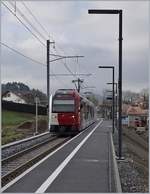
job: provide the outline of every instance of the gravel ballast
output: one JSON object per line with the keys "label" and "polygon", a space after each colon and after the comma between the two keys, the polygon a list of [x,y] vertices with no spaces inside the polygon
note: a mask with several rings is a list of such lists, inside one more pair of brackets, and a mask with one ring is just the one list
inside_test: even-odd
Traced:
{"label": "gravel ballast", "polygon": [[[147,166],[145,166],[145,167],[138,163],[141,159],[140,160],[137,156],[137,154],[132,151],[129,146],[127,146],[125,138],[124,139],[124,135],[122,139],[123,140],[122,149],[122,156],[125,158],[122,160],[118,161],[118,167],[121,183],[122,188],[122,192],[142,192],[140,193],[148,192],[148,170],[144,170],[147,169],[148,169],[148,161],[146,161]],[[116,153],[118,152],[118,131],[115,131],[113,137]],[[133,143],[134,145],[134,142]]]}

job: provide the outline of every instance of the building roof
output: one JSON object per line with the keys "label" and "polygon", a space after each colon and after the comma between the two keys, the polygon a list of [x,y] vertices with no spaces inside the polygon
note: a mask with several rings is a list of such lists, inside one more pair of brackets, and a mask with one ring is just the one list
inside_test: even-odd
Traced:
{"label": "building roof", "polygon": [[127,115],[127,111],[131,105],[127,104],[123,104],[122,107],[122,113],[123,115]]}
{"label": "building roof", "polygon": [[11,91],[6,91],[2,93],[2,98],[5,97],[6,94],[10,92]]}
{"label": "building roof", "polygon": [[22,95],[20,94],[22,93],[18,93],[11,91],[7,90],[9,91],[5,91],[2,95],[2,99],[9,93],[15,94],[16,96],[20,98],[26,102],[26,101]]}
{"label": "building roof", "polygon": [[130,106],[127,111],[127,114],[130,115],[147,115],[148,114],[148,110],[143,109],[138,106]]}
{"label": "building roof", "polygon": [[12,93],[21,98],[23,97],[19,94],[15,92],[7,90],[8,91],[6,91],[2,94],[2,98],[6,96],[8,93]]}

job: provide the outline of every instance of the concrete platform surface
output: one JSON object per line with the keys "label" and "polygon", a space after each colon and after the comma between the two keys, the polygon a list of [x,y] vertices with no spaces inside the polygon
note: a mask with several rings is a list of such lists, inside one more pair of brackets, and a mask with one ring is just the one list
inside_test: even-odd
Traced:
{"label": "concrete platform surface", "polygon": [[2,189],[3,192],[16,193],[44,193],[44,192],[48,193],[61,192],[65,193],[82,192],[86,193],[103,192],[115,192],[115,188],[113,162],[112,163],[113,157],[110,140],[110,130],[111,132],[110,122],[104,121],[98,121],[72,140],[60,149],[52,154],[50,154],[44,159],[42,161],[35,165],[17,180],[12,182]]}

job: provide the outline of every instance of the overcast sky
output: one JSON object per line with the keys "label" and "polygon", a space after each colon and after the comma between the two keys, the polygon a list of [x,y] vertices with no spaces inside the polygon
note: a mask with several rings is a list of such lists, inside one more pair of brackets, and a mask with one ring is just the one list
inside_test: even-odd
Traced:
{"label": "overcast sky", "polygon": [[[112,81],[112,69],[98,69],[98,65],[115,66],[115,78],[118,82],[118,25],[119,19],[118,15],[88,15],[88,9],[123,9],[123,90],[139,91],[144,88],[148,88],[148,54],[149,32],[149,20],[148,22],[149,10],[148,1],[106,1],[48,1],[25,1],[25,4],[32,12],[49,33],[51,38],[50,39],[55,41],[55,49],[51,45],[51,52],[63,55],[84,55],[84,58],[80,58],[79,60],[73,59],[62,60],[51,63],[51,73],[69,73],[63,64],[65,64],[75,73],[91,73],[91,76],[81,76],[80,78],[84,79],[84,86],[93,86],[96,88],[91,90],[97,93],[102,93],[104,88],[111,88],[105,84]],[[35,63],[9,50],[8,48],[2,47],[2,82],[5,83],[9,81],[18,81],[23,82],[32,88],[36,88],[46,92],[46,66]],[[37,41],[37,39],[29,33],[23,25],[19,23],[15,16],[13,16],[2,4],[1,11],[1,19],[2,23],[1,38],[2,42],[39,61],[46,64],[46,48]],[[75,77],[69,77],[51,77],[51,92],[53,92],[59,88],[74,88],[72,81]],[[48,37],[45,31],[43,31],[26,9],[22,3],[17,1],[16,5],[29,20],[45,37],[45,43]],[[9,6],[14,12],[15,10],[9,3],[5,1],[5,4]],[[16,15],[21,18],[17,11]]]}

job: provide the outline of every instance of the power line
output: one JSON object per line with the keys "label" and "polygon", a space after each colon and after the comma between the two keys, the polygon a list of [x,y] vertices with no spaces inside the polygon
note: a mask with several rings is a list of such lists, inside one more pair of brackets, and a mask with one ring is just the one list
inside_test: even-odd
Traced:
{"label": "power line", "polygon": [[[74,78],[78,79],[78,77],[79,76],[75,75],[75,72],[74,74],[66,64],[66,60],[65,58],[65,62],[62,62],[67,70],[68,70],[69,74],[70,72]],[[60,55],[59,55],[56,49],[55,47],[56,55],[54,54],[51,55],[55,56],[62,56]],[[82,83],[84,87],[88,87],[88,86],[84,81],[84,84]],[[62,49],[61,48],[61,50],[62,50]],[[63,51],[63,53],[64,53],[64,52]],[[81,88],[82,88],[82,87],[81,86]]]}
{"label": "power line", "polygon": [[34,19],[40,26],[43,30],[48,36],[48,38],[49,36],[50,38],[49,33],[46,29],[39,21],[36,17],[37,16],[33,15],[33,13],[31,11],[24,2],[24,1],[21,2],[28,11],[30,14],[30,16],[31,14]]}
{"label": "power line", "polygon": [[57,78],[56,76],[54,77],[57,82],[63,86],[67,87],[66,86],[68,87],[70,85],[65,84],[61,79],[61,81],[58,79]]}
{"label": "power line", "polygon": [[[64,65],[67,70],[71,73],[74,78],[78,79],[78,76],[75,75],[75,72],[74,74],[66,64],[67,63],[63,62]],[[62,56],[58,54],[59,55],[57,55],[58,51],[55,46],[56,55],[54,54],[51,55],[53,56]],[[59,46],[57,44],[57,46],[59,49],[60,50],[64,53],[62,54],[65,54],[64,50]],[[81,84],[85,87],[89,87],[88,86],[85,82],[85,80],[84,83]],[[81,88],[82,88],[82,87],[81,86]]]}
{"label": "power line", "polygon": [[[62,59],[62,62],[69,73],[71,73],[71,74],[74,78],[78,79],[78,76],[70,70],[71,69],[67,66],[66,62],[66,58],[64,63]],[[59,55],[57,49],[56,50],[56,46],[54,49],[55,49],[56,54],[50,54],[53,56],[61,57],[60,53]],[[62,50],[62,51],[65,55],[65,53],[59,46],[60,50]],[[86,83],[84,87],[88,87],[88,86]],[[82,88],[82,87],[81,86],[81,88]]]}
{"label": "power line", "polygon": [[[15,16],[22,25],[37,39],[42,45],[46,47],[46,45],[41,41],[37,35],[34,34],[36,33],[33,33],[31,29],[15,14],[17,13],[15,13],[3,2],[1,3],[9,10],[11,14]],[[12,51],[30,60],[35,63],[37,63],[41,65],[44,65],[46,68],[46,64],[40,62],[32,58],[27,56],[13,48],[9,46],[4,43],[0,42],[0,44],[6,47]],[[11,3],[9,2],[18,12],[25,21],[33,28],[34,28],[35,31],[43,37],[43,36],[31,23],[24,15],[20,10],[19,8],[15,8],[17,7],[15,6]],[[68,71],[73,74],[73,73],[65,63],[64,64],[65,66]],[[36,20],[41,27],[43,26],[38,22],[38,21],[33,15],[32,13],[32,15]],[[55,78],[58,82],[62,84],[62,79],[61,82],[58,80],[56,76],[55,77]],[[26,8],[27,10],[27,5]],[[31,15],[31,10],[30,13]],[[29,12],[29,9],[28,10]]]}
{"label": "power line", "polygon": [[[18,13],[19,13],[22,18],[36,31],[41,37],[45,42],[47,38],[43,36],[44,35],[39,32],[39,31],[29,20],[20,10],[20,9],[11,2],[8,3],[13,6],[17,12]],[[16,15],[16,14],[15,13],[15,15]]]}
{"label": "power line", "polygon": [[[38,39],[45,47],[46,45],[42,43],[44,42],[41,42],[37,36],[20,20],[21,19],[17,17],[12,11],[12,9],[11,11],[9,7],[8,9],[8,6],[7,6],[2,2],[5,7],[7,7],[7,9],[21,22],[32,34],[33,35],[37,38],[38,38]],[[22,13],[19,9],[18,7],[17,10],[20,14],[32,27],[33,29],[34,27],[34,31],[35,29],[37,33],[38,32],[42,37],[44,36],[40,34],[42,33],[39,33],[39,32],[30,22]],[[34,15],[33,15],[29,9],[25,4],[24,2],[24,5],[28,10],[30,13],[39,24],[41,27],[41,25]],[[67,70],[75,77],[77,76],[74,76],[74,74],[66,64],[67,63],[63,63]],[[13,6],[14,6],[10,1],[9,3]],[[43,26],[42,27],[43,29]],[[44,29],[45,31],[45,28]]]}
{"label": "power line", "polygon": [[[68,71],[69,72],[71,73],[73,77],[77,79],[79,77],[75,75],[75,72],[74,74],[66,64],[64,61],[63,63],[65,67]],[[51,54],[54,56],[61,56],[56,54],[58,53],[56,48],[55,47],[56,55],[55,54]],[[88,87],[88,85],[84,82],[85,87]],[[59,47],[63,52],[65,55],[65,52]]]}
{"label": "power line", "polygon": [[28,56],[27,56],[13,48],[9,46],[4,43],[0,42],[0,44],[8,48],[14,52],[30,60],[35,63],[42,65],[44,65],[46,68],[46,64],[45,64],[34,59]]}
{"label": "power line", "polygon": [[72,75],[77,76],[83,76],[81,75],[86,76],[90,76],[92,74],[76,74],[78,73],[71,75],[73,74],[64,74],[60,73],[62,74],[50,74],[50,76],[74,76]]}
{"label": "power line", "polygon": [[[36,60],[32,58],[27,56],[13,48],[9,46],[4,43],[0,42],[0,44],[6,47],[16,53],[32,61],[33,62],[34,62],[46,67],[46,64],[43,63]],[[60,84],[64,83],[65,86],[66,84],[61,80],[60,82],[57,78],[57,75],[56,77],[52,70],[51,69],[51,73],[52,72],[54,76],[53,76],[57,82],[61,83]]]}
{"label": "power line", "polygon": [[[62,59],[62,62],[67,70],[69,70],[67,71],[73,75],[73,77],[77,78],[74,74],[66,64],[66,58],[64,63]],[[60,55],[59,55],[56,49],[55,47],[55,49],[57,56],[62,56]]]}
{"label": "power line", "polygon": [[47,46],[40,40],[38,36],[34,34],[28,26],[24,24],[22,20],[16,15],[15,15],[11,9],[3,2],[1,3],[9,10],[11,14],[15,16],[22,25],[34,36],[45,48]]}
{"label": "power line", "polygon": [[76,87],[78,92],[80,93],[81,86],[81,82],[82,84],[84,80],[83,80],[79,78],[76,80],[72,80],[72,83],[76,83],[77,81],[78,85],[75,84]]}
{"label": "power line", "polygon": [[[70,73],[71,73],[72,76],[76,78],[78,78],[76,74],[72,72],[68,66],[67,66],[66,62],[66,58],[65,57],[65,62],[63,62],[63,63],[65,67],[68,71]],[[53,56],[61,57],[63,56],[58,54],[57,55],[57,50],[55,48],[56,54],[50,54]],[[57,75],[58,74],[54,75],[56,74],[51,74],[56,77]],[[63,59],[64,58],[62,58],[62,59]],[[70,74],[69,75],[70,77]]]}
{"label": "power line", "polygon": [[[63,54],[65,54],[64,50],[61,47],[57,45],[58,48],[59,48],[59,50],[61,50],[63,52]],[[77,76],[74,76],[75,78],[78,78]],[[85,84],[87,88],[88,86],[87,84]],[[57,49],[55,48],[56,52],[57,52]],[[77,58],[77,62],[78,62],[78,58]],[[60,56],[58,55],[58,56]],[[64,65],[66,65],[64,64]],[[74,50],[74,49],[73,49]],[[57,56],[57,55],[56,55]],[[67,67],[68,68],[68,67]],[[70,71],[69,72],[70,72]],[[85,83],[85,82],[84,82]]]}
{"label": "power line", "polygon": [[[36,36],[27,25],[25,25],[23,21],[15,14],[14,13],[3,1],[2,3],[11,13],[12,14],[16,17],[21,24],[34,36],[42,45],[46,47],[46,46],[39,38],[38,36],[37,38],[37,34]],[[17,9],[18,12],[24,20],[26,20],[27,23],[39,34],[40,34],[41,37],[45,39],[43,40],[46,40],[44,36],[37,30],[37,27],[36,29],[34,25],[33,27],[33,23],[32,25],[31,23],[24,15],[20,10],[19,8],[15,8],[17,7],[15,6],[10,2],[9,3],[16,9]],[[21,56],[28,58],[26,59],[30,59],[30,60],[39,64],[43,64],[42,65],[44,64],[31,58],[27,56],[26,56],[22,53],[14,49],[3,43],[0,44],[3,44],[5,46],[18,54],[23,55]],[[46,33],[48,33],[42,25],[40,23],[27,7],[24,2],[24,5],[28,11],[33,16],[36,21],[42,28],[45,32],[46,31]],[[77,78],[67,65],[67,64],[63,62],[63,63],[65,67],[72,75],[73,76]]]}
{"label": "power line", "polygon": [[[27,56],[13,48],[4,43],[0,42],[0,44],[6,47],[12,51],[30,60],[35,63],[39,64],[46,67],[46,64],[45,64],[34,59],[28,56]],[[58,80],[56,75],[52,72],[52,69],[51,71],[54,76],[52,77],[55,77],[56,81],[57,81],[62,84],[63,83],[62,79],[61,81]],[[66,85],[65,83],[64,85]]]}
{"label": "power line", "polygon": [[64,85],[68,87],[70,85],[66,85],[63,81],[64,80],[59,81],[58,77],[56,76],[52,70],[51,71],[53,75],[52,77],[50,74],[50,78],[53,78],[54,77],[56,81],[60,83],[60,84],[64,86]]}
{"label": "power line", "polygon": [[[49,34],[45,27],[41,24],[35,16],[34,14],[33,16],[33,13],[31,11],[24,2],[21,2],[28,11],[32,16],[35,20],[40,26],[43,30],[44,31],[44,33],[45,31],[48,36],[49,37],[54,40],[55,39],[51,36]],[[21,12],[19,9],[20,8],[16,8],[20,11],[20,15],[23,16],[27,21],[27,17],[26,19],[25,17]],[[63,53],[64,53],[63,49],[58,45],[57,44],[58,49],[59,47],[61,51],[62,49]],[[10,4],[13,6],[14,6],[12,3]],[[46,40],[45,38],[44,40]],[[10,2],[9,1],[9,3],[10,3]],[[28,22],[29,22],[29,21],[28,20]],[[31,23],[30,24],[31,26]],[[35,28],[35,27],[34,26],[34,28]]]}
{"label": "power line", "polygon": [[[68,71],[70,73],[76,78],[76,76],[74,76],[74,74],[66,64],[66,58],[64,63],[62,58],[62,63],[63,63],[65,67]],[[55,47],[56,54],[51,54],[54,56],[62,56],[60,55],[59,55]]]}
{"label": "power line", "polygon": [[[72,76],[76,78],[78,77],[76,76],[75,75],[66,64],[66,58],[64,63],[62,60],[62,64],[63,63],[65,68],[67,69],[69,73],[71,73]],[[57,76],[54,77],[57,78]],[[59,54],[58,56],[60,56]]]}
{"label": "power line", "polygon": [[[36,18],[25,4],[26,3],[22,2],[23,4],[26,8],[36,21],[42,28],[43,29],[44,28],[44,32],[45,30],[47,34],[48,33],[43,26],[42,26]],[[74,76],[74,74],[66,64],[67,63],[63,63],[67,70]],[[59,46],[59,48],[60,48],[60,47]],[[61,50],[62,50],[62,49],[61,48]],[[63,52],[64,52],[64,51],[63,50]],[[58,56],[59,56],[59,55],[58,54]]]}

